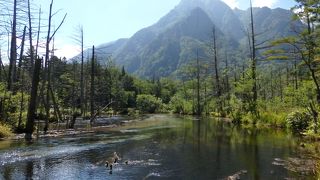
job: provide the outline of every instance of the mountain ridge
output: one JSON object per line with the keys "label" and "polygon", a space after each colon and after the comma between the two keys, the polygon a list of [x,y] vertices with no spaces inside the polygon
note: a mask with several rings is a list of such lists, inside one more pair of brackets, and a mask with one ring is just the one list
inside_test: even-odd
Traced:
{"label": "mountain ridge", "polygon": [[[195,57],[195,48],[204,51],[206,45],[212,41],[212,30],[214,26],[218,34],[217,38],[221,42],[217,45],[222,49],[228,49],[228,51],[235,51],[243,44],[247,41],[246,32],[250,24],[249,10],[232,9],[222,1],[218,0],[182,0],[177,6],[151,26],[142,29],[136,32],[131,38],[118,40],[113,43],[109,43],[99,46],[103,49],[105,49],[105,53],[112,53],[115,63],[120,66],[124,66],[129,73],[133,73],[141,77],[165,76],[169,76],[182,66],[187,60]],[[253,9],[256,32],[261,32],[266,31],[263,39],[286,36],[290,34],[290,27],[292,12],[280,8],[272,9],[264,7]],[[101,60],[105,59],[102,53],[99,55]],[[204,54],[208,59],[210,55]]]}

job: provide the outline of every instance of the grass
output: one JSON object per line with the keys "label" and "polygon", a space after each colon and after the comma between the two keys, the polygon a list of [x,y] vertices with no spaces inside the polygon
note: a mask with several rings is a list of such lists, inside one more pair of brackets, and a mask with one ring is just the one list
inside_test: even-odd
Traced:
{"label": "grass", "polygon": [[12,136],[14,134],[11,132],[11,128],[8,126],[4,124],[0,124],[0,138],[4,138]]}
{"label": "grass", "polygon": [[288,114],[287,112],[280,112],[276,113],[272,112],[261,112],[260,115],[260,119],[259,119],[261,123],[270,125],[276,127],[286,127],[286,122],[285,120]]}

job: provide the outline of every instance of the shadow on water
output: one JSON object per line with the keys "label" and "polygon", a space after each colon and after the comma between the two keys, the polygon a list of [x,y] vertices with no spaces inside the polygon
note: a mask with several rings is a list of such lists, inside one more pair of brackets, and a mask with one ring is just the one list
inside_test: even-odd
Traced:
{"label": "shadow on water", "polygon": [[[215,119],[188,117],[180,117],[172,115],[154,115],[146,119],[128,123],[111,131],[99,131],[89,134],[81,134],[69,137],[45,138],[28,145],[20,142],[7,142],[5,146],[0,149],[0,179],[132,179],[225,179],[229,176],[236,174],[243,179],[273,179],[296,178],[312,178],[312,176],[303,176],[289,171],[282,166],[277,166],[273,163],[275,159],[287,159],[291,157],[298,157],[300,153],[296,139],[290,135],[280,131],[268,129],[260,130],[234,126],[230,123]],[[121,157],[120,162],[114,165],[112,171],[105,167],[104,162],[115,150]]]}

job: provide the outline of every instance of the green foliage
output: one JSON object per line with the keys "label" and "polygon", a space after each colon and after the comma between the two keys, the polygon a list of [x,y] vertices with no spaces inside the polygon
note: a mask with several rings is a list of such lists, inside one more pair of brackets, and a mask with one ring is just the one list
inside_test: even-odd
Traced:
{"label": "green foliage", "polygon": [[259,113],[261,114],[260,115],[259,122],[265,125],[270,125],[276,127],[282,127],[280,128],[286,127],[286,119],[287,113],[285,112],[281,112],[277,113],[270,111],[263,111]]}
{"label": "green foliage", "polygon": [[13,134],[11,131],[11,129],[8,125],[2,124],[0,122],[0,138],[4,138],[12,136]]}
{"label": "green foliage", "polygon": [[310,101],[311,100],[315,99],[316,95],[316,93],[313,82],[311,81],[303,81],[298,89],[295,89],[295,87],[291,86],[286,87],[284,90],[284,103],[288,106],[295,107],[293,106],[300,107],[307,107]]}
{"label": "green foliage", "polygon": [[254,85],[254,81],[251,77],[252,70],[249,68],[243,73],[245,73],[244,77],[241,78],[236,84],[235,91],[235,95],[237,99],[238,97],[240,104],[241,102],[241,108],[244,114],[249,112],[257,118],[258,116],[258,111],[256,102],[254,100],[254,95],[252,90]]}
{"label": "green foliage", "polygon": [[287,60],[290,58],[287,56],[283,56],[285,55],[281,56],[280,55],[278,56],[273,56],[267,57],[267,60]]}
{"label": "green foliage", "polygon": [[230,106],[229,104],[228,111],[229,111],[232,118],[232,121],[236,124],[241,124],[242,122],[243,117],[245,113],[243,109],[243,104],[240,99],[239,99],[234,95],[232,95],[230,101]]}
{"label": "green foliage", "polygon": [[305,111],[294,111],[287,116],[286,121],[288,125],[292,131],[298,133],[302,133],[306,131],[311,124],[312,120],[312,116],[309,112]]}
{"label": "green foliage", "polygon": [[142,94],[137,96],[137,107],[140,111],[150,113],[160,112],[162,108],[163,105],[161,99],[158,98],[152,95],[144,94]]}
{"label": "green foliage", "polygon": [[183,98],[183,95],[180,93],[176,93],[171,99],[169,106],[172,112],[176,113],[185,114],[192,114],[192,102],[189,101]]}
{"label": "green foliage", "polygon": [[22,110],[20,104],[21,106],[22,93],[20,92],[16,92],[18,93],[14,94],[5,90],[5,87],[3,83],[0,83],[0,109],[0,117],[1,119],[5,119],[7,124],[11,125],[13,127],[17,127],[20,114],[20,111],[22,111],[22,122],[20,123],[24,124],[26,119],[26,114],[28,99],[29,96],[24,92],[23,91],[24,101],[22,104],[22,108],[24,108]]}
{"label": "green foliage", "polygon": [[137,110],[133,108],[129,108],[127,109],[128,111],[127,115],[129,116],[133,116],[134,117],[138,115],[139,115],[139,110]]}

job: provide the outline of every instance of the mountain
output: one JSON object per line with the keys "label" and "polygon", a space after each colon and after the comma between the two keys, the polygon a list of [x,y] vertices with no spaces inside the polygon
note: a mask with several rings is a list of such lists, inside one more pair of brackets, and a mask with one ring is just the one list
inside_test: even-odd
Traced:
{"label": "mountain", "polygon": [[[281,37],[285,36],[292,35],[294,34],[291,28],[293,23],[301,23],[297,21],[292,21],[292,15],[293,15],[291,11],[279,8],[273,9],[271,9],[266,7],[262,7],[264,8],[253,8],[253,12],[254,20],[255,30],[257,34],[261,34],[262,38],[260,39],[272,39],[275,37]],[[233,10],[237,16],[240,20],[242,24],[248,27],[250,24],[250,10],[245,11],[237,9]]]}
{"label": "mountain", "polygon": [[[138,75],[142,77],[163,76],[168,76],[172,74],[184,64],[196,57],[196,51],[202,57],[210,57],[206,50],[210,41],[212,41],[212,32],[214,27],[216,31],[218,40],[218,45],[220,49],[227,49],[230,51],[235,51],[243,44],[247,44],[246,30],[250,24],[250,9],[246,10],[232,9],[223,2],[219,0],[182,0],[176,7],[154,24],[137,32],[130,39],[123,39],[110,43],[105,44],[98,47],[102,53],[97,52],[100,61],[104,61],[106,54],[111,53],[117,65],[124,66],[127,71]],[[255,30],[257,34],[260,34],[257,41],[264,41],[271,38],[286,36],[292,34],[290,27],[292,13],[290,11],[278,8],[272,9],[266,7],[262,8],[253,8]]]}

